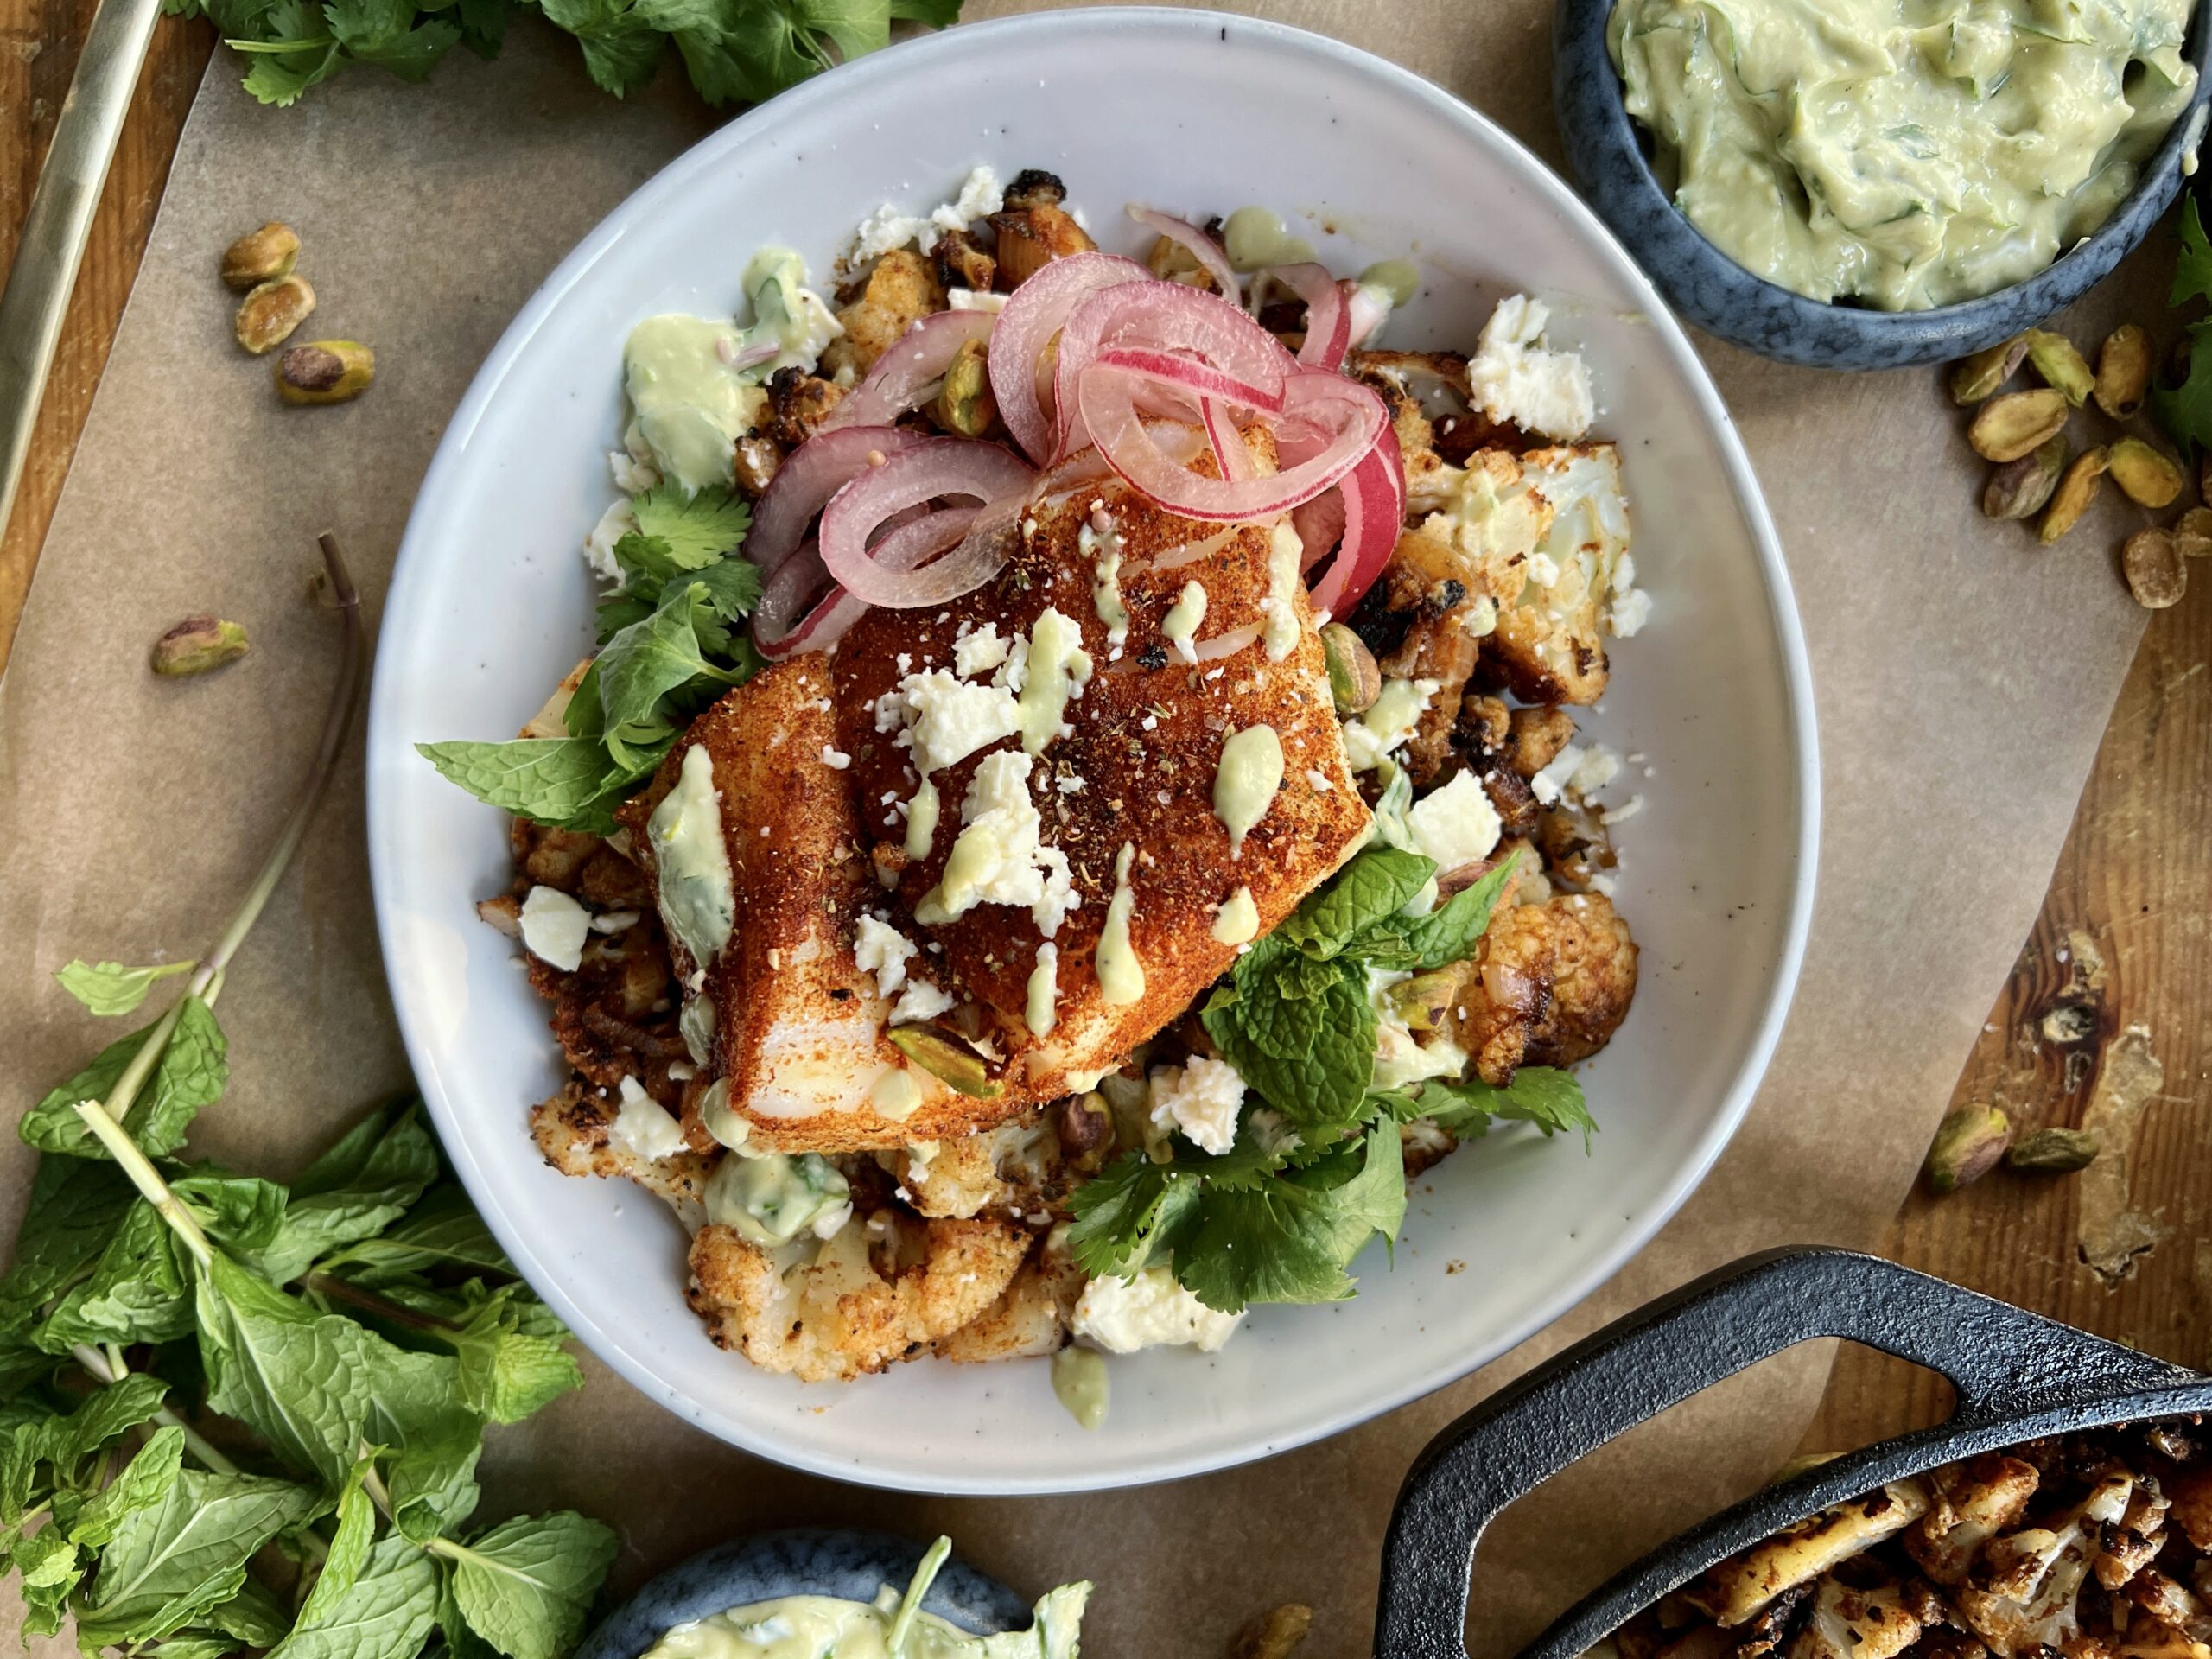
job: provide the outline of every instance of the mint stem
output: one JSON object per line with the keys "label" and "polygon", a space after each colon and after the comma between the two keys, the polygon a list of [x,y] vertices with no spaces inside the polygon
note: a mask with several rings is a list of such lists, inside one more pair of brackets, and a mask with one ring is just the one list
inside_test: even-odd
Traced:
{"label": "mint stem", "polygon": [[199,1264],[204,1268],[213,1260],[213,1247],[205,1232],[128,1133],[100,1103],[87,1100],[76,1103],[73,1109],[141,1192],[185,1243]]}
{"label": "mint stem", "polygon": [[461,1327],[451,1320],[416,1312],[326,1273],[310,1273],[304,1282],[306,1289],[331,1300],[345,1303],[395,1324],[427,1333],[452,1334]]}
{"label": "mint stem", "polygon": [[[186,1447],[208,1471],[232,1476],[240,1472],[238,1465],[212,1445],[168,1408],[162,1407],[153,1414],[152,1421],[164,1427],[180,1429]],[[118,1374],[110,1367],[105,1358],[89,1345],[75,1344],[71,1352],[82,1367],[104,1386],[118,1381]]]}

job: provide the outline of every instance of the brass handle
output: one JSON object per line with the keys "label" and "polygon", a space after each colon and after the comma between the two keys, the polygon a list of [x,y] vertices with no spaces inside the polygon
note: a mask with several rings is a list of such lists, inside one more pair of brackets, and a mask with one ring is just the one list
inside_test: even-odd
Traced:
{"label": "brass handle", "polygon": [[6,527],[35,423],[37,412],[92,219],[159,12],[160,0],[103,0],[95,13],[22,228],[21,242],[0,301],[0,532]]}

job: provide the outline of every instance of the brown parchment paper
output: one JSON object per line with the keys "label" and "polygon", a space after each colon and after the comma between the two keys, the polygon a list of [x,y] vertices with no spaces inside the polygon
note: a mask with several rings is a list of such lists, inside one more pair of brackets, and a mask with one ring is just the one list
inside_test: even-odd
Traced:
{"label": "brown parchment paper", "polygon": [[[1820,903],[1795,1014],[1745,1130],[1685,1211],[1618,1280],[1545,1335],[1474,1378],[1326,1444],[1201,1480],[1088,1498],[955,1501],[887,1496],[795,1475],[709,1441],[589,1362],[590,1386],[493,1443],[486,1510],[573,1504],[622,1529],[617,1589],[746,1528],[814,1522],[953,1532],[968,1556],[1028,1593],[1074,1575],[1100,1582],[1090,1652],[1160,1659],[1214,1654],[1246,1615],[1285,1599],[1315,1605],[1314,1659],[1367,1652],[1379,1548],[1395,1489],[1414,1452],[1444,1422],[1510,1374],[1639,1301],[1744,1252],[1794,1240],[1871,1246],[1904,1192],[1974,1035],[2035,912],[2141,624],[2113,569],[2115,508],[2052,553],[1976,512],[1980,476],[1931,372],[1850,377],[1782,368],[1708,342],[1706,354],[1741,426],[1785,544],[1813,654],[1825,779]],[[236,88],[237,62],[219,54],[184,136],[163,208],[52,530],[0,698],[0,1090],[18,1111],[107,1039],[47,977],[72,956],[142,962],[201,950],[263,856],[310,752],[332,664],[332,623],[305,598],[314,531],[340,531],[375,613],[416,480],[474,369],[518,306],[584,231],[713,122],[672,77],[620,105],[587,85],[569,41],[519,25],[496,65],[457,54],[423,87],[353,73],[291,111],[263,111]],[[302,858],[232,973],[220,1012],[232,1038],[233,1084],[194,1135],[204,1151],[283,1174],[365,1101],[407,1084],[372,927],[357,750]],[[1808,1348],[1669,1414],[1518,1506],[1483,1548],[1471,1629],[1478,1653],[1503,1654],[1609,1569],[1764,1477],[1795,1445],[1818,1395],[1828,1357]],[[1402,61],[1468,98],[1556,164],[1544,0],[1287,0],[1242,8],[1338,35]],[[274,215],[299,227],[322,303],[309,333],[375,342],[381,372],[372,394],[341,410],[283,411],[233,344],[214,256],[235,234]],[[200,683],[156,681],[143,653],[162,627],[198,608],[245,619],[258,642],[249,661]],[[2086,341],[2126,315],[2154,320],[2170,258],[2161,237],[2067,322]],[[31,1159],[10,1135],[0,1147],[0,1225],[19,1215]],[[1016,9],[1004,0],[970,0],[971,17]]]}

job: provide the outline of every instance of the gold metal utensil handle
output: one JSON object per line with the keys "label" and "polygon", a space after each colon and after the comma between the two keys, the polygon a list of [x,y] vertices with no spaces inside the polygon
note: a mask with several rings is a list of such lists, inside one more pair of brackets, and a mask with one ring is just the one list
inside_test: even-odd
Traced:
{"label": "gold metal utensil handle", "polygon": [[103,0],[95,13],[23,226],[20,244],[0,302],[0,531],[4,531],[33,434],[38,409],[92,222],[158,15],[160,0]]}

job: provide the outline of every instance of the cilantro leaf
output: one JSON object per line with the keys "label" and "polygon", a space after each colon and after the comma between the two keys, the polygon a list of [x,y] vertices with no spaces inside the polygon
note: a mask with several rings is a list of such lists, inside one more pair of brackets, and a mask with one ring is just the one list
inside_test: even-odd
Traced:
{"label": "cilantro leaf", "polygon": [[591,833],[611,834],[615,827],[611,810],[625,785],[635,780],[639,772],[615,764],[596,736],[579,735],[562,738],[520,739],[500,742],[457,741],[417,745],[417,750],[449,779],[491,806],[548,826]]}
{"label": "cilantro leaf", "polygon": [[664,38],[638,16],[627,0],[541,0],[539,10],[549,21],[578,38],[591,79],[604,90],[620,98],[642,86],[652,76],[664,48]]}
{"label": "cilantro leaf", "polygon": [[340,43],[329,31],[321,12],[305,0],[276,0],[258,18],[250,37],[231,36],[226,43],[253,59],[243,83],[245,90],[263,104],[288,107],[306,92],[336,71],[340,60]]}
{"label": "cilantro leaf", "polygon": [[1588,1110],[1580,1084],[1572,1072],[1551,1067],[1525,1066],[1519,1069],[1510,1084],[1501,1089],[1475,1078],[1429,1080],[1421,1084],[1415,1103],[1416,1115],[1431,1119],[1457,1136],[1469,1138],[1484,1134],[1491,1119],[1535,1123],[1547,1137],[1568,1129],[1581,1132],[1586,1144],[1598,1128]]}
{"label": "cilantro leaf", "polygon": [[614,1554],[618,1541],[610,1529],[573,1512],[557,1511],[540,1516],[519,1516],[487,1530],[465,1547],[453,1546],[453,1594],[470,1628],[510,1659],[558,1659],[574,1644]]}
{"label": "cilantro leaf", "polygon": [[2167,303],[2176,307],[2193,297],[2212,298],[2212,240],[2208,240],[2195,192],[2184,192],[2184,203],[2177,230],[2181,247]]}
{"label": "cilantro leaf", "polygon": [[112,1017],[130,1014],[141,1007],[156,981],[191,970],[197,963],[191,960],[141,968],[131,968],[112,961],[91,964],[79,959],[57,970],[54,976],[65,989],[96,1016]]}
{"label": "cilantro leaf", "polygon": [[632,499],[641,535],[658,541],[676,569],[700,570],[738,549],[751,525],[751,505],[732,491],[704,491],[690,496],[671,479]]}
{"label": "cilantro leaf", "polygon": [[1092,1276],[1133,1274],[1149,1264],[1162,1240],[1171,1235],[1199,1196],[1197,1177],[1173,1166],[1156,1164],[1139,1150],[1127,1154],[1074,1190],[1068,1200],[1075,1217],[1068,1242],[1077,1262]]}
{"label": "cilantro leaf", "polygon": [[327,0],[322,10],[334,35],[351,60],[377,64],[404,80],[418,81],[425,78],[439,59],[461,38],[461,29],[441,18],[416,23],[417,0]]}
{"label": "cilantro leaf", "polygon": [[962,0],[890,0],[890,16],[893,20],[918,22],[934,27],[949,27],[957,21]]}

